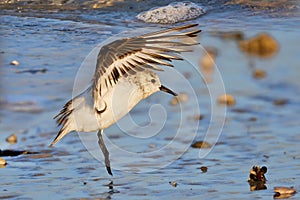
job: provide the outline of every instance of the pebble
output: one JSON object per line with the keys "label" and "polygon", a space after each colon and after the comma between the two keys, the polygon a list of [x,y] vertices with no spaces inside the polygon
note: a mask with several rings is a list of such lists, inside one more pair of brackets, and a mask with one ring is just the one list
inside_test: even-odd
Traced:
{"label": "pebble", "polygon": [[296,193],[296,190],[292,187],[274,187],[274,192],[276,192],[277,194],[277,192],[281,194],[292,194]]}
{"label": "pebble", "polygon": [[248,177],[248,182],[260,181],[265,182],[266,180],[265,175],[263,175],[267,173],[267,168],[268,167],[264,166],[260,168],[260,166],[256,165],[255,166],[254,165],[250,171],[249,178]]}
{"label": "pebble", "polygon": [[172,24],[183,21],[194,19],[202,15],[206,12],[202,7],[192,2],[175,2],[166,6],[153,8],[147,11],[141,13],[137,15],[137,19],[141,20],[148,23],[149,23]]}
{"label": "pebble", "polygon": [[250,117],[248,120],[248,121],[255,122],[257,121],[257,118],[255,117]]}
{"label": "pebble", "polygon": [[6,141],[11,144],[13,144],[17,143],[17,138],[16,134],[12,134],[6,138]]}
{"label": "pebble", "polygon": [[170,182],[168,183],[174,187],[177,187],[178,183],[175,181]]}
{"label": "pebble", "polygon": [[274,187],[274,191],[275,193],[273,197],[276,198],[280,198],[280,199],[284,198],[288,198],[295,194],[296,192],[296,190],[292,187]]}
{"label": "pebble", "polygon": [[276,99],[273,101],[273,105],[280,106],[284,105],[288,103],[288,99]]}
{"label": "pebble", "polygon": [[212,145],[207,142],[203,141],[198,141],[196,142],[191,145],[191,147],[196,148],[211,148]]}
{"label": "pebble", "polygon": [[203,173],[206,173],[208,169],[206,166],[201,166],[200,169]]}
{"label": "pebble", "polygon": [[213,81],[212,77],[213,77],[215,62],[215,58],[218,52],[216,48],[212,47],[205,47],[205,49],[207,52],[200,60],[200,68],[203,73],[205,82],[207,83],[211,83]]}
{"label": "pebble", "polygon": [[235,105],[236,101],[235,103],[235,99],[233,95],[227,94],[222,94],[224,95],[220,95],[218,98],[218,103],[220,104],[224,104],[230,106],[231,106]]}
{"label": "pebble", "polygon": [[201,58],[200,63],[200,64],[203,69],[209,69],[214,67],[214,63],[215,57],[213,54],[208,53],[206,54]]}
{"label": "pebble", "polygon": [[259,190],[263,190],[267,189],[267,186],[265,184],[266,182],[265,173],[267,173],[267,167],[265,166],[261,167],[257,165],[256,165],[251,168],[250,173],[248,178],[248,182],[250,187],[250,191]]}
{"label": "pebble", "polygon": [[253,70],[253,77],[256,79],[261,79],[265,77],[266,77],[266,72],[264,70],[260,69],[257,69]]}
{"label": "pebble", "polygon": [[244,52],[248,54],[256,56],[262,58],[268,58],[273,56],[277,53],[279,49],[279,45],[277,41],[270,35],[266,33],[262,33],[253,37],[239,42],[239,48]]}
{"label": "pebble", "polygon": [[6,165],[7,164],[6,160],[0,157],[0,167],[2,167]]}
{"label": "pebble", "polygon": [[185,93],[179,93],[177,96],[173,97],[170,101],[170,105],[174,106],[179,104],[180,103],[184,103],[188,101],[188,95]]}
{"label": "pebble", "polygon": [[204,119],[204,115],[195,115],[194,118],[195,121],[199,121],[203,119]]}
{"label": "pebble", "polygon": [[20,63],[16,60],[13,60],[13,62],[12,60],[10,64],[16,66],[20,65],[18,64]]}

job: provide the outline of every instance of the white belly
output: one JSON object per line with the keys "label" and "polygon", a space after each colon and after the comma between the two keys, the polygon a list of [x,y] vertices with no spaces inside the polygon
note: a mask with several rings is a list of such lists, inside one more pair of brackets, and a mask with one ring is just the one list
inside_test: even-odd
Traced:
{"label": "white belly", "polygon": [[[101,104],[103,108],[103,112],[97,112],[94,108],[94,100],[92,97],[92,91],[87,92],[83,94],[84,101],[76,108],[75,104],[74,117],[77,127],[77,131],[91,132],[107,128],[115,123],[133,109],[135,105],[139,103],[142,99],[146,98],[159,90],[160,83],[159,79],[155,73],[151,72],[143,72],[138,72],[135,77],[135,79],[131,79],[129,80],[125,78],[120,79],[117,84],[110,88],[110,90],[103,95],[102,98]],[[155,86],[151,81],[154,77],[156,80]]]}
{"label": "white belly", "polygon": [[104,96],[104,100],[107,104],[107,108],[105,112],[101,114],[100,113],[99,119],[100,125],[102,129],[106,128],[117,122],[120,119],[133,109],[133,107],[143,99],[143,95],[139,89],[137,85],[133,85],[127,82],[122,82],[122,84],[118,84],[113,87],[113,90],[106,95]]}

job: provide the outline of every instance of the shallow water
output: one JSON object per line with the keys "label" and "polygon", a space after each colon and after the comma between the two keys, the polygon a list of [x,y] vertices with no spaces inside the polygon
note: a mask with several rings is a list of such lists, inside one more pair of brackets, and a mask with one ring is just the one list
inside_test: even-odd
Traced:
{"label": "shallow water", "polygon": [[[236,98],[236,105],[227,108],[225,124],[217,143],[207,155],[199,158],[199,149],[188,148],[193,140],[203,140],[209,125],[212,114],[211,105],[217,104],[211,101],[208,88],[195,73],[195,69],[187,63],[176,66],[181,75],[189,76],[188,80],[197,97],[200,112],[205,117],[198,122],[194,120],[195,109],[191,92],[183,89],[181,82],[172,81],[167,85],[177,92],[188,92],[189,102],[182,104],[183,114],[180,107],[169,106],[170,96],[159,92],[142,102],[132,111],[130,116],[138,124],[151,130],[159,129],[160,122],[155,120],[155,114],[165,111],[167,122],[159,134],[149,137],[150,132],[142,132],[146,139],[140,138],[139,129],[133,129],[128,133],[122,132],[128,118],[121,124],[110,127],[105,132],[113,145],[109,145],[114,176],[107,175],[104,165],[92,156],[98,153],[89,154],[79,137],[94,140],[95,134],[86,135],[74,133],[68,135],[52,149],[47,147],[58,131],[52,118],[72,95],[73,83],[78,69],[86,57],[96,45],[121,31],[144,27],[165,27],[166,25],[145,24],[134,19],[139,10],[122,8],[117,13],[110,10],[118,10],[115,6],[102,10],[78,10],[74,12],[63,10],[52,12],[38,9],[17,13],[12,10],[2,10],[0,18],[1,26],[1,74],[0,149],[26,150],[34,153],[10,157],[3,157],[8,163],[5,168],[0,168],[0,197],[15,199],[42,199],[53,198],[61,199],[82,198],[145,199],[182,199],[183,197],[191,199],[270,199],[273,195],[273,186],[292,186],[300,192],[299,129],[300,95],[298,46],[299,24],[298,12],[284,8],[274,8],[265,13],[264,8],[255,8],[244,6],[209,3],[207,14],[189,22],[198,23],[202,31],[198,40],[205,47],[213,47],[217,49],[216,64],[224,82],[225,90]],[[249,57],[240,51],[236,41],[223,39],[214,35],[215,31],[242,31],[246,38],[265,31],[270,34],[279,42],[280,50],[274,57],[267,59]],[[251,191],[247,181],[250,168],[254,165],[264,165],[268,167],[267,178],[267,190]],[[262,69],[266,71],[266,77],[258,80],[252,77],[252,69]],[[32,111],[15,110],[16,104],[21,105],[29,101],[33,106]],[[4,140],[12,133],[16,133],[19,141],[15,144],[11,145]],[[46,73],[15,73],[22,70],[47,68]],[[173,145],[161,153],[146,156],[146,152],[153,152],[167,145],[171,140]],[[133,154],[125,156],[112,149],[114,145]],[[183,128],[175,141],[174,134],[178,132],[178,122],[183,122]],[[287,101],[285,105],[275,105],[274,100],[280,99]],[[20,66],[9,65],[12,60],[20,61]],[[202,165],[209,168],[205,174],[199,169]],[[216,70],[213,75],[213,84],[217,81]],[[175,146],[188,147],[185,152]],[[169,182],[178,182],[177,187],[173,187]],[[299,199],[298,193],[289,199]],[[164,107],[153,107],[149,110],[153,104]],[[167,75],[163,81],[171,80]],[[153,122],[147,114],[153,115]]]}

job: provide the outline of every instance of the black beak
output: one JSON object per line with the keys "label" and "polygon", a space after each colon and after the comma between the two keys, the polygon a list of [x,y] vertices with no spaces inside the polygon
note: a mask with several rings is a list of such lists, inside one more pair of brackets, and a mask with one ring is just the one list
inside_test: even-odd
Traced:
{"label": "black beak", "polygon": [[173,96],[177,96],[177,94],[168,88],[162,85],[161,85],[159,89],[164,92],[166,92],[173,95]]}

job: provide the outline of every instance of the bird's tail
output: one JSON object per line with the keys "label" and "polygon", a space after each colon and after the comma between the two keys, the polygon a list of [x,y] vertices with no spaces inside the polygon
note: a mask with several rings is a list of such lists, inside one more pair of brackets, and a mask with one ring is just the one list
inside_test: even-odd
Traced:
{"label": "bird's tail", "polygon": [[73,114],[74,110],[75,109],[81,104],[83,99],[79,96],[78,96],[73,99],[67,102],[63,108],[54,118],[59,126],[62,126],[57,135],[53,141],[50,145],[50,147],[53,147],[54,143],[55,144],[66,135],[71,132],[75,130],[76,130],[76,124],[74,120]]}

